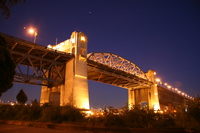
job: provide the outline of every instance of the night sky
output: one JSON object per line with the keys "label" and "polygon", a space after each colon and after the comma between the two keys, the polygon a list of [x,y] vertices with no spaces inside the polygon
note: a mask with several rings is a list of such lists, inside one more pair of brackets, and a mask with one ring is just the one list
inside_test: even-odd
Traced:
{"label": "night sky", "polygon": [[[4,33],[30,41],[33,41],[33,36],[27,33],[24,27],[33,27],[37,28],[38,32],[36,43],[45,46],[49,44],[55,44],[58,37],[58,43],[68,39],[73,31],[80,31],[86,34],[88,38],[88,53],[93,52],[106,52],[113,53],[133,62],[145,72],[151,69],[156,71],[158,76],[163,82],[175,87],[191,96],[195,97],[200,94],[200,20],[200,2],[196,0],[128,0],[55,0],[27,0],[26,4],[21,3],[11,8],[11,15],[9,19],[5,20],[3,16],[0,17],[0,32]],[[92,81],[89,82],[90,105],[94,108],[106,106],[113,106],[117,108],[125,106],[127,102],[127,90],[125,89]],[[20,84],[14,84],[14,86],[0,97],[4,102],[11,101],[16,101],[16,96],[19,90],[23,88],[28,97],[28,103],[36,98],[39,102],[40,92],[40,86]]]}

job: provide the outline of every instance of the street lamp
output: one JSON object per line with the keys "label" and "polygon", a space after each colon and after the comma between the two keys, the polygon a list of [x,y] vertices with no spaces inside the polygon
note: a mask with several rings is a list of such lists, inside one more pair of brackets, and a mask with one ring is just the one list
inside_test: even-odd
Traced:
{"label": "street lamp", "polygon": [[34,35],[34,43],[36,43],[36,38],[38,33],[36,28],[30,28],[28,31],[29,33]]}

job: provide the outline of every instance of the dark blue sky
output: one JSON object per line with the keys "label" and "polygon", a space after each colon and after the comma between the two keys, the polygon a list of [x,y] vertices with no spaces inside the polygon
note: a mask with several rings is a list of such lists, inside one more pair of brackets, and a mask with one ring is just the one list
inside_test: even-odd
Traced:
{"label": "dark blue sky", "polygon": [[[193,0],[108,0],[92,1],[86,0],[76,0],[72,1],[62,0],[27,0],[26,4],[19,4],[11,8],[11,15],[8,20],[4,20],[4,16],[0,18],[0,32],[15,36],[29,41],[33,41],[33,37],[27,34],[23,27],[27,27],[32,26],[38,29],[37,43],[46,46],[49,44],[54,44],[57,37],[59,42],[68,39],[73,31],[80,31],[85,33],[89,39],[88,46],[88,53],[93,52],[108,52],[116,54],[129,60],[136,64],[146,73],[150,68],[157,72],[157,76],[167,83],[192,96],[197,96],[200,91],[200,51],[200,2]],[[93,108],[104,105],[118,107],[126,106],[127,100],[127,90],[122,88],[95,82],[89,81],[90,103]],[[12,89],[3,94],[0,99],[6,101],[10,100],[15,102],[17,94],[22,87],[28,96],[29,100],[39,99],[40,91],[40,87],[31,85],[15,84]]]}

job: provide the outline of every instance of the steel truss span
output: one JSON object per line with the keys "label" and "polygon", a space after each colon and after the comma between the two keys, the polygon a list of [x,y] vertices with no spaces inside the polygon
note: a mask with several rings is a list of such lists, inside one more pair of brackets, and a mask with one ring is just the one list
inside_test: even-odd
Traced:
{"label": "steel truss span", "polygon": [[88,72],[88,79],[91,80],[104,83],[109,84],[128,89],[133,89],[146,88],[148,87],[153,83],[148,80],[147,79],[145,73],[137,66],[133,63],[121,57],[114,54],[108,53],[90,53],[87,58]]}
{"label": "steel truss span", "polygon": [[16,65],[16,73],[14,78],[14,82],[20,83],[24,83],[38,85],[50,86],[54,86],[65,83],[64,82],[65,76],[65,66],[67,61],[68,61],[75,57],[71,54],[63,52],[49,50],[44,46],[37,44],[18,38],[8,35],[1,33],[0,33],[6,40],[11,53],[13,59]]}
{"label": "steel truss span", "polygon": [[123,58],[118,55],[117,55],[110,53],[91,53],[87,55],[89,60],[93,60],[94,61],[108,66],[114,69],[123,71],[129,74],[131,74],[139,77],[140,78],[147,79],[145,73],[135,64],[128,60]]}

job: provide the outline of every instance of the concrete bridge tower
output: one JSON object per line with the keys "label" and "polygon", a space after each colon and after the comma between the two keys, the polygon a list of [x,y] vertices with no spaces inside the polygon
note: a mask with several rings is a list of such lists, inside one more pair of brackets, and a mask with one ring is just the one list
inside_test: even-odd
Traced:
{"label": "concrete bridge tower", "polygon": [[71,34],[71,38],[54,46],[49,45],[48,48],[49,48],[68,53],[72,53],[74,56],[74,58],[66,63],[65,78],[64,84],[54,87],[50,87],[42,86],[41,93],[40,103],[42,104],[46,103],[50,103],[50,104],[63,106],[69,104],[73,105],[79,108],[89,109],[89,94],[88,89],[87,68],[87,42],[88,42],[87,38],[85,34],[81,32],[74,32]]}
{"label": "concrete bridge tower", "polygon": [[128,89],[128,101],[129,109],[130,109],[135,106],[141,106],[144,102],[148,107],[149,109],[158,110],[160,110],[160,107],[158,93],[158,88],[155,80],[156,76],[156,75],[155,71],[151,70],[150,70],[146,73],[147,79],[152,83],[148,85],[150,86],[145,87],[133,88]]}
{"label": "concrete bridge tower", "polygon": [[156,72],[152,70],[149,70],[146,74],[147,78],[153,83],[150,85],[150,88],[148,92],[148,103],[149,109],[158,110],[160,110],[160,106],[158,94],[158,84],[156,82]]}

